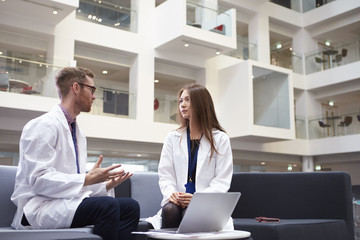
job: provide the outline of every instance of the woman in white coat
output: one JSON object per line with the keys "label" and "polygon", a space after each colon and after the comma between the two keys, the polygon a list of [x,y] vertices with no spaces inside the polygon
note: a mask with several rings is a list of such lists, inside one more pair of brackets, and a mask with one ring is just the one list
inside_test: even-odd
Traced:
{"label": "woman in white coat", "polygon": [[[169,133],[164,143],[162,151],[158,170],[159,176],[159,183],[163,198],[161,205],[162,207],[157,216],[151,219],[154,228],[169,228],[178,227],[194,192],[227,192],[230,186],[233,170],[233,161],[231,148],[229,138],[219,123],[216,116],[212,99],[210,94],[206,88],[197,84],[192,84],[178,91],[178,119],[180,123],[180,128]],[[230,218],[225,230],[233,230],[233,224]]]}

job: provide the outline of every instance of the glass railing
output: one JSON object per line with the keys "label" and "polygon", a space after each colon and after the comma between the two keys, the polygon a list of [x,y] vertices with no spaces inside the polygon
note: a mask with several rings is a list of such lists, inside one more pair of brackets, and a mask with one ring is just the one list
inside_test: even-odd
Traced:
{"label": "glass railing", "polygon": [[[24,59],[0,55],[0,91],[15,93],[51,97],[58,97],[55,89],[54,80],[57,73],[64,67],[66,67],[65,61],[61,66],[56,66],[44,61]],[[115,116],[129,118],[135,118],[134,114],[136,106],[136,98],[134,93],[129,92],[128,88],[118,84],[114,84],[110,85],[106,82],[99,79],[96,82],[97,91],[95,93],[96,100],[94,101],[92,109],[90,113],[98,115]]]}
{"label": "glass railing", "polygon": [[176,123],[177,109],[177,98],[176,94],[155,94],[154,111],[154,122],[172,123]]}
{"label": "glass railing", "polygon": [[232,30],[231,32],[232,27],[231,23],[234,16],[232,16],[229,8],[226,8],[219,5],[211,6],[204,6],[199,4],[192,1],[187,1],[187,25],[199,28],[210,31],[227,36],[232,36]]}
{"label": "glass railing", "polygon": [[360,41],[356,41],[349,43],[341,44],[331,47],[324,47],[323,45],[319,51],[310,52],[305,54],[305,64],[306,74],[309,74],[317,72],[323,71],[341,66],[358,61],[360,61]]}
{"label": "glass railing", "polygon": [[341,136],[347,135],[360,134],[360,112],[356,112],[354,113],[350,113],[330,116],[316,117],[310,118],[308,122],[309,134],[309,139],[314,139]]}
{"label": "glass railing", "polygon": [[298,139],[307,139],[306,132],[306,121],[304,117],[296,116],[295,121],[296,137]]}
{"label": "glass railing", "polygon": [[237,38],[237,49],[236,49],[225,54],[226,55],[233,57],[234,57],[245,60],[249,59],[257,61],[257,53],[256,55],[257,50],[257,45],[248,41],[248,39],[238,35]]}
{"label": "glass railing", "polygon": [[49,96],[46,90],[46,86],[50,78],[53,83],[54,77],[59,70],[67,64],[65,62],[58,64],[62,66],[56,66],[47,62],[45,58],[33,60],[19,58],[10,56],[0,55],[0,61],[1,85],[0,90],[9,92],[27,94],[36,95]]}
{"label": "glass railing", "polygon": [[132,113],[131,109],[132,111],[136,107],[135,102],[136,104],[135,94],[131,93],[126,89],[119,86],[118,87],[114,86],[108,86],[99,79],[96,83],[97,90],[95,93],[96,100],[93,103],[92,108],[90,113],[97,115],[113,116],[125,118],[135,118]]}
{"label": "glass railing", "polygon": [[79,0],[79,7],[76,12],[76,18],[91,22],[111,27],[128,31],[133,32],[137,32],[137,13],[135,10],[124,7],[120,5],[105,1],[87,0]]}
{"label": "glass railing", "polygon": [[[308,11],[322,6],[330,3],[331,2],[336,1],[334,0],[315,0],[317,1],[311,0],[302,0],[301,2],[301,9],[299,9],[299,12],[303,12],[303,13]],[[300,7],[300,4],[298,4],[299,5]],[[299,1],[301,0],[297,0]]]}
{"label": "glass railing", "polygon": [[303,74],[303,72],[302,55],[292,50],[292,48],[283,48],[279,49],[275,49],[271,50],[271,64],[277,66],[289,69],[291,69],[296,73]]}
{"label": "glass railing", "polygon": [[336,1],[334,0],[315,0],[317,1],[311,0],[300,0],[284,1],[273,0],[269,1],[274,3],[293,10],[298,12],[303,13],[308,11],[322,6],[331,2]]}

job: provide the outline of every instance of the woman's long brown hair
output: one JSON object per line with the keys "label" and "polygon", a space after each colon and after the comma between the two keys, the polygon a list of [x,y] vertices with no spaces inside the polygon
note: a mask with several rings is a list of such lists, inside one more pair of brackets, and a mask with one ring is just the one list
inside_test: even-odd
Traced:
{"label": "woman's long brown hair", "polygon": [[186,89],[190,97],[190,100],[192,112],[192,120],[199,129],[198,130],[202,132],[205,138],[210,142],[211,147],[211,151],[210,160],[214,152],[218,153],[217,149],[216,149],[212,133],[212,130],[215,129],[225,132],[226,131],[222,128],[217,119],[213,102],[212,98],[210,94],[207,89],[203,86],[198,84],[190,84],[179,90],[178,95],[178,110],[177,119],[180,124],[180,129],[186,129],[189,125],[189,120],[183,118],[180,112],[179,107],[180,102],[179,101],[181,94]]}

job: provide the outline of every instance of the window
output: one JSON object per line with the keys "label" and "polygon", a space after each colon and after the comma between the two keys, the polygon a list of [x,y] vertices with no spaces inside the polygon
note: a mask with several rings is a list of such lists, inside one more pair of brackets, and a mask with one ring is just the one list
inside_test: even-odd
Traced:
{"label": "window", "polygon": [[126,93],[121,93],[112,91],[104,90],[103,93],[103,100],[104,98],[103,105],[103,109],[104,113],[111,113],[119,115],[128,115],[129,111],[129,95]]}

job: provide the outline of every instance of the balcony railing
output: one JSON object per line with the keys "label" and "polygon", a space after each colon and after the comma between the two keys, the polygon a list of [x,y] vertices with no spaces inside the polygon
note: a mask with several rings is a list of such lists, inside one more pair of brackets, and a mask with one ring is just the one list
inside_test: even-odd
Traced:
{"label": "balcony railing", "polygon": [[330,116],[313,117],[308,120],[309,138],[310,139],[326,138],[331,137],[343,136],[347,135],[360,134],[360,112],[354,112],[348,113],[338,115]]}
{"label": "balcony railing", "polygon": [[104,1],[90,0],[80,0],[78,8],[76,14],[77,18],[87,21],[123,30],[133,32],[137,32],[137,13],[135,10],[116,4]]}
{"label": "balcony railing", "polygon": [[249,59],[254,60],[256,61],[257,59],[256,55],[257,49],[257,45],[248,41],[248,39],[238,35],[237,38],[237,49],[233,50],[224,55],[227,55],[233,57],[234,57],[245,60]]}
{"label": "balcony railing", "polygon": [[296,116],[295,122],[296,132],[296,138],[301,139],[307,139],[306,132],[306,121],[304,117],[302,117]]}
{"label": "balcony railing", "polygon": [[106,86],[105,83],[100,80],[95,82],[98,90],[95,93],[96,100],[93,103],[92,108],[90,113],[97,115],[114,116],[125,118],[131,118],[131,119],[135,118],[132,113],[131,109],[135,109],[136,105],[136,99],[135,94],[131,93],[125,89],[121,91],[122,87],[115,88]]}
{"label": "balcony railing", "polygon": [[303,74],[302,54],[301,56],[301,54],[294,51],[293,51],[291,47],[287,48],[275,49],[271,50],[271,64],[277,66],[289,69],[291,69],[296,73]]}
{"label": "balcony railing", "polygon": [[305,64],[306,74],[311,74],[311,73],[323,71],[341,66],[358,61],[360,61],[360,41],[356,41],[348,43],[341,44],[330,47],[321,46],[321,49],[317,51],[308,53],[305,54]]}
{"label": "balcony railing", "polygon": [[54,78],[56,72],[66,65],[66,63],[59,64],[63,66],[56,66],[50,63],[46,62],[44,57],[41,57],[41,59],[26,59],[15,57],[10,56],[0,55],[0,71],[2,75],[2,79],[1,88],[3,91],[7,91],[15,93],[19,93],[37,95],[43,95],[47,96],[46,90],[44,93],[44,86],[49,78]]}
{"label": "balcony railing", "polygon": [[199,4],[192,1],[187,1],[187,25],[199,28],[210,31],[227,36],[232,36],[232,30],[231,32],[232,27],[231,22],[232,15],[230,13],[230,9],[223,7],[219,5],[213,6],[204,6]]}
{"label": "balcony railing", "polygon": [[[32,60],[0,55],[0,91],[4,91],[13,93],[51,97],[59,97],[53,93],[56,92],[54,81],[56,75],[62,68],[66,66],[65,62],[60,66],[56,66],[45,61],[41,61],[33,59]],[[96,81],[97,90],[95,93],[96,100],[94,101],[92,109],[90,113],[98,115],[103,115],[130,118],[135,118],[134,114],[136,106],[136,99],[135,94],[129,92],[127,88],[122,85],[111,84],[111,86],[105,81],[100,79]]]}
{"label": "balcony railing", "polygon": [[322,6],[331,2],[336,1],[334,0],[301,0],[283,1],[279,1],[271,0],[271,2],[293,10],[298,12],[303,13]]}
{"label": "balcony railing", "polygon": [[154,121],[156,122],[171,123],[176,123],[177,107],[177,97],[176,93],[174,94],[156,94],[155,96],[154,109]]}

